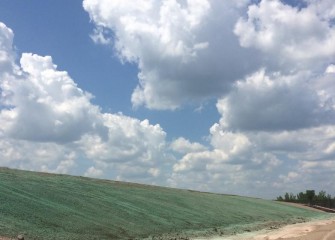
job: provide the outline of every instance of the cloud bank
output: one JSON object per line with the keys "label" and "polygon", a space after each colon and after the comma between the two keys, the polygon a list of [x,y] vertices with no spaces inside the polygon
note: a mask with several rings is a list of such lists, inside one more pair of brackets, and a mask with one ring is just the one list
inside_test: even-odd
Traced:
{"label": "cloud bank", "polygon": [[[278,71],[284,74],[305,70],[323,71],[328,63],[334,60],[335,47],[333,43],[335,39],[335,31],[332,23],[334,16],[333,5],[328,1],[312,1],[304,8],[293,7],[278,0],[271,1],[265,0],[261,1],[257,4],[251,4],[247,1],[222,2],[217,0],[181,1],[172,0],[168,1],[142,1],[135,5],[130,1],[116,1],[112,4],[107,1],[84,0],[83,4],[84,8],[89,14],[96,27],[95,36],[105,36],[104,44],[112,44],[121,61],[137,63],[139,70],[139,83],[132,96],[133,106],[144,106],[151,109],[175,109],[188,102],[197,103],[207,98],[216,98],[227,94],[238,80],[243,80],[247,76],[264,68],[270,71]],[[110,32],[114,34],[105,34]]]}
{"label": "cloud bank", "polygon": [[[144,1],[135,6],[129,1],[117,1],[113,3],[84,0],[83,5],[96,27],[96,34],[104,35],[114,49],[121,61],[137,63],[139,70],[139,82],[131,97],[134,107],[143,106],[150,109],[174,109],[190,103],[198,103],[210,98],[216,98],[218,111],[222,118],[210,128],[209,147],[181,138],[171,143],[171,148],[180,158],[173,166],[171,175],[168,181],[170,185],[212,190],[223,189],[231,192],[252,194],[256,191],[272,188],[279,191],[288,188],[295,189],[308,187],[333,189],[330,179],[334,173],[333,138],[335,118],[334,111],[334,99],[335,25],[335,7],[331,0],[313,1],[302,1],[294,6],[288,2],[276,0],[248,1],[236,1],[232,2],[215,0],[183,1],[169,0],[163,1]],[[109,31],[112,35],[103,34]]]}

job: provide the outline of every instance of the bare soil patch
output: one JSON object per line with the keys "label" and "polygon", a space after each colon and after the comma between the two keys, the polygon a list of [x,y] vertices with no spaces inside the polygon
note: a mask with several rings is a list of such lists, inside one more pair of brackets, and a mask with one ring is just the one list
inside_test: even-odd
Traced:
{"label": "bare soil patch", "polygon": [[243,234],[239,234],[234,236],[214,237],[208,238],[196,238],[199,240],[335,240],[335,216],[330,219],[326,220],[316,220],[308,222],[289,225],[275,230],[265,230],[257,232]]}
{"label": "bare soil patch", "polygon": [[324,212],[324,211],[311,207],[308,206],[304,204],[295,203],[285,202],[280,202],[280,203],[296,207],[300,208],[314,211],[319,212]]}
{"label": "bare soil patch", "polygon": [[335,240],[335,219],[331,220],[328,220],[312,222],[293,225],[290,225],[278,230],[278,231],[271,232],[267,234],[255,237],[248,239],[249,240],[280,240],[278,239],[287,240]]}
{"label": "bare soil patch", "polygon": [[0,240],[13,240],[11,238],[3,237],[0,236]]}

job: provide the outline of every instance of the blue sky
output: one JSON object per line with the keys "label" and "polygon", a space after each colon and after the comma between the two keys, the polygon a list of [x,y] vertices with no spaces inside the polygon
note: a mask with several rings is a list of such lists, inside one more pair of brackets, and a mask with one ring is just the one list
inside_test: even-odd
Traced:
{"label": "blue sky", "polygon": [[0,87],[1,91],[0,106],[0,165],[23,169],[73,174],[193,189],[272,198],[287,191],[296,192],[311,188],[335,193],[331,178],[335,173],[335,111],[334,96],[335,48],[334,5],[331,0],[311,1],[284,1],[275,0],[222,2],[218,0],[179,1],[175,0],[153,1],[143,0],[134,5],[132,1],[40,1],[36,0],[26,1],[11,0],[0,2]]}
{"label": "blue sky", "polygon": [[[112,47],[96,45],[90,37],[95,26],[90,20],[88,13],[83,10],[81,1],[75,0],[70,2],[66,1],[36,1],[22,2],[13,0],[1,3],[0,15],[2,21],[15,30],[15,38],[14,43],[18,53],[29,52],[52,56],[54,62],[60,70],[68,71],[70,76],[75,80],[79,87],[91,93],[95,96],[92,102],[98,105],[105,111],[120,112],[141,119],[148,119],[154,124],[160,124],[168,133],[169,140],[183,136],[195,140],[202,141],[202,137],[207,136],[209,127],[216,122],[219,116],[215,107],[215,100],[202,103],[192,104],[183,106],[181,110],[169,111],[149,111],[145,108],[133,109],[131,101],[131,94],[137,84],[137,65],[130,63],[121,63],[114,52]],[[196,111],[202,104],[208,105],[201,111]]]}

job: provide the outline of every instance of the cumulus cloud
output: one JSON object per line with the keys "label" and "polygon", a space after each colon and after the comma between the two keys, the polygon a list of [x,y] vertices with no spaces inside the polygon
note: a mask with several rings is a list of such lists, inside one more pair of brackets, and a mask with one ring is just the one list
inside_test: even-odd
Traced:
{"label": "cumulus cloud", "polygon": [[[164,178],[165,171],[160,169],[168,158],[166,151],[166,132],[158,125],[151,125],[148,120],[140,120],[119,114],[103,113],[98,106],[91,104],[92,95],[80,89],[67,72],[58,70],[50,56],[41,56],[29,53],[23,53],[18,64],[15,63],[15,52],[12,46],[13,32],[1,22],[0,26],[1,74],[0,85],[1,89],[0,128],[0,164],[16,168],[52,172],[82,174],[86,176],[102,177],[151,183]],[[85,170],[81,169],[85,166],[90,166]]]}
{"label": "cumulus cloud", "polygon": [[157,153],[164,149],[165,143],[165,138],[166,134],[159,125],[150,125],[147,120],[142,121],[122,115],[104,114],[104,122],[108,129],[108,141],[104,141],[99,135],[85,135],[80,141],[80,145],[82,145],[84,150],[89,158],[107,162],[120,161],[124,162],[136,159],[140,160],[145,163],[151,161],[153,157],[157,157]]}
{"label": "cumulus cloud", "polygon": [[[290,71],[295,68],[300,69],[304,69],[318,66],[323,68],[326,61],[334,60],[335,48],[333,42],[335,42],[335,29],[332,23],[334,17],[333,6],[329,6],[331,1],[312,1],[304,8],[293,7],[278,0],[263,0],[257,4],[253,4],[248,7],[247,17],[241,17],[237,22],[234,29],[235,34],[238,36],[241,46],[248,48],[255,48],[268,55],[266,61],[273,62],[280,69],[289,68]],[[331,8],[327,10],[328,14],[324,15],[327,5]]]}
{"label": "cumulus cloud", "polygon": [[6,74],[11,73],[13,73],[15,66],[13,63],[14,62],[15,54],[13,50],[12,49],[13,39],[14,35],[12,30],[5,25],[4,23],[0,22],[0,75],[2,79]]}
{"label": "cumulus cloud", "polygon": [[[334,93],[333,88],[334,74],[326,69],[321,75],[311,77],[309,73],[301,72],[297,74],[285,75],[278,73],[267,73],[263,69],[237,82],[233,90],[225,97],[219,100],[217,106],[218,110],[222,116],[219,122],[213,125],[210,130],[210,149],[194,153],[185,153],[175,165],[169,182],[174,185],[190,186],[194,188],[215,191],[221,188],[223,192],[253,194],[261,194],[269,197],[273,196],[278,192],[297,192],[303,189],[332,189],[332,177],[335,173],[333,166],[335,157],[334,136]],[[205,185],[200,185],[200,181],[205,181]]]}
{"label": "cumulus cloud", "polygon": [[334,139],[334,126],[330,125],[287,131],[265,131],[233,132],[218,124],[214,124],[211,129],[211,149],[199,152],[185,154],[173,167],[173,172],[168,180],[171,185],[202,190],[251,195],[260,195],[271,198],[280,192],[296,192],[309,188],[318,190],[327,189],[332,190],[332,177],[335,173],[333,166],[335,154]]}
{"label": "cumulus cloud", "polygon": [[325,73],[328,74],[330,74],[335,73],[335,65],[334,64],[330,64],[327,68]]}
{"label": "cumulus cloud", "polygon": [[74,149],[66,146],[53,143],[44,143],[27,141],[23,140],[4,138],[0,138],[0,165],[15,168],[29,170],[48,172],[63,173],[71,173],[76,167],[76,162],[78,159]]}
{"label": "cumulus cloud", "polygon": [[200,144],[196,142],[192,143],[188,140],[182,137],[180,137],[172,142],[170,146],[173,151],[184,154],[186,153],[193,152],[198,152],[206,150],[207,148],[201,144]]}
{"label": "cumulus cloud", "polygon": [[[200,102],[208,98],[218,98],[217,108],[221,116],[220,120],[209,129],[208,146],[180,137],[168,144],[164,144],[161,128],[152,126],[145,132],[163,148],[169,147],[174,155],[168,155],[159,148],[148,148],[148,152],[142,151],[142,143],[130,140],[123,134],[124,143],[114,143],[109,129],[109,141],[103,142],[100,137],[88,134],[86,142],[90,142],[100,150],[85,146],[87,156],[95,159],[96,168],[104,169],[111,160],[110,171],[118,171],[118,178],[125,179],[139,175],[164,177],[171,186],[250,195],[272,196],[279,191],[300,191],[305,188],[331,188],[335,153],[334,140],[334,76],[335,48],[334,5],[331,0],[309,0],[298,6],[277,0],[247,1],[224,1],[212,0],[182,1],[173,0],[151,1],[140,1],[135,5],[130,1],[104,1],[84,0],[83,5],[96,27],[93,33],[95,42],[113,46],[120,60],[137,64],[139,82],[132,95],[132,102],[135,107],[142,105],[150,109],[175,109],[186,103]],[[113,146],[130,150],[115,154],[123,159],[135,157],[141,160],[128,172],[132,162],[127,160],[122,164],[110,159],[109,149]],[[158,156],[163,153],[167,162],[160,169],[147,155]],[[120,122],[130,124],[141,126],[141,121],[127,120]],[[115,121],[105,114],[104,123]],[[104,154],[97,156],[98,150]],[[112,116],[121,118],[125,116]]]}
{"label": "cumulus cloud", "polygon": [[103,170],[95,168],[96,167],[92,166],[88,168],[84,175],[84,176],[89,177],[97,178],[102,176],[103,174]]}
{"label": "cumulus cloud", "polygon": [[228,91],[232,82],[241,77],[257,64],[257,59],[249,61],[254,51],[250,49],[242,49],[239,45],[238,41],[232,30],[235,23],[239,16],[239,11],[245,7],[247,1],[239,1],[229,2],[200,0],[194,1],[139,1],[135,7],[132,1],[113,2],[85,0],[83,5],[97,27],[96,34],[98,38],[106,29],[113,32],[112,38],[114,47],[122,61],[135,62],[139,68],[139,83],[132,95],[133,106],[143,105],[151,109],[174,109],[187,102],[198,102],[204,99],[222,95]]}
{"label": "cumulus cloud", "polygon": [[115,172],[117,180],[133,180],[142,181],[140,178],[159,177],[160,173],[159,169],[168,157],[164,157],[166,150],[166,141],[165,143],[166,134],[159,125],[152,125],[146,120],[142,121],[119,114],[109,114],[107,113],[103,115],[104,123],[108,128],[108,141],[104,141],[99,135],[94,135],[86,134],[78,143],[82,150],[88,158],[93,160],[97,165],[106,169],[110,169]]}
{"label": "cumulus cloud", "polygon": [[77,140],[85,133],[91,131],[100,131],[102,134],[104,126],[99,116],[99,108],[90,103],[91,95],[80,90],[66,72],[58,71],[49,56],[43,57],[36,55],[24,53],[21,58],[21,73],[14,79],[10,78],[2,88],[5,95],[2,99],[6,108],[1,111],[0,120],[3,123],[0,128],[4,135],[15,138],[36,141],[46,141],[67,142]]}
{"label": "cumulus cloud", "polygon": [[168,181],[175,186],[181,186],[212,191],[219,189],[224,192],[242,194],[261,194],[269,197],[273,196],[278,192],[297,192],[303,189],[332,189],[332,177],[335,173],[333,168],[335,156],[334,137],[334,81],[333,64],[326,57],[322,68],[318,65],[307,70],[301,69],[297,70],[294,65],[291,72],[287,72],[287,67],[282,71],[274,71],[269,68],[262,68],[235,82],[230,92],[218,100],[217,108],[221,116],[221,120],[210,128],[210,148],[202,151],[185,153],[173,167],[173,172]]}
{"label": "cumulus cloud", "polygon": [[[220,123],[228,129],[241,130],[257,130],[270,131],[291,130],[316,126],[333,123],[335,118],[334,99],[334,92],[330,92],[328,88],[333,86],[333,80],[325,75],[320,76],[314,84],[312,81],[316,81],[308,74],[302,73],[286,76],[279,73],[275,73],[268,75],[263,69],[246,78],[246,81],[238,81],[234,89],[225,97],[218,101],[217,107],[222,116]],[[321,86],[321,79],[323,83]]]}
{"label": "cumulus cloud", "polygon": [[307,1],[305,7],[292,6],[278,0],[271,1],[265,0],[255,3],[244,1],[225,2],[214,0],[182,1],[171,0],[165,1],[149,1],[141,2],[134,7],[131,1],[116,2],[112,4],[102,1],[85,0],[83,6],[97,27],[95,31],[97,38],[105,32],[109,32],[105,38],[111,40],[105,43],[112,44],[122,61],[135,62],[139,68],[139,84],[133,92],[132,99],[134,106],[143,105],[152,109],[174,109],[187,102],[198,102],[208,98],[219,97],[228,93],[235,82],[263,67],[272,71],[280,71],[286,74],[295,71],[311,69],[319,71],[334,60],[335,50],[335,31],[333,22],[334,16],[334,8],[329,0],[317,1]]}

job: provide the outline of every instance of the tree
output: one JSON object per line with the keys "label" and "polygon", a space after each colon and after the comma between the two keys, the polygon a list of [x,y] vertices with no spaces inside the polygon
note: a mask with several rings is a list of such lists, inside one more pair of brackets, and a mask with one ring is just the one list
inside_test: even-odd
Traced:
{"label": "tree", "polygon": [[315,196],[315,191],[313,190],[306,190],[306,194],[309,206],[312,206],[313,200]]}
{"label": "tree", "polygon": [[327,194],[327,198],[326,196],[327,200],[327,207],[329,208],[333,208],[333,203],[332,198],[330,194]]}
{"label": "tree", "polygon": [[292,193],[290,193],[289,196],[289,201],[292,202],[296,202],[296,195],[295,195]]}
{"label": "tree", "polygon": [[308,206],[317,205],[329,208],[335,208],[335,198],[332,198],[332,196],[324,191],[321,191],[316,195],[314,190],[306,190],[306,193],[301,192],[295,195],[291,193],[286,192],[283,198],[282,196],[277,197],[277,201],[294,202],[305,204],[309,204],[310,205]]}
{"label": "tree", "polygon": [[297,202],[302,203],[307,203],[307,197],[305,193],[301,192],[298,194],[297,195]]}
{"label": "tree", "polygon": [[289,193],[286,192],[284,197],[285,201],[289,202],[290,200],[290,198]]}
{"label": "tree", "polygon": [[283,196],[279,196],[278,198],[277,196],[277,201],[283,201],[285,200],[281,197]]}
{"label": "tree", "polygon": [[323,191],[318,192],[320,193],[316,195],[314,201],[316,205],[325,206],[327,205],[327,201],[326,192],[322,190]]}

